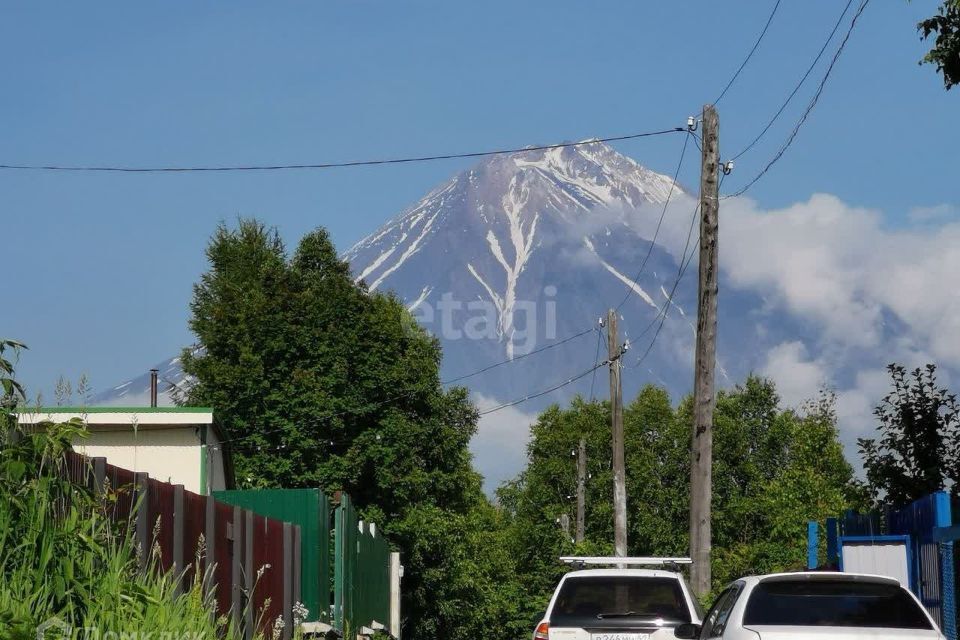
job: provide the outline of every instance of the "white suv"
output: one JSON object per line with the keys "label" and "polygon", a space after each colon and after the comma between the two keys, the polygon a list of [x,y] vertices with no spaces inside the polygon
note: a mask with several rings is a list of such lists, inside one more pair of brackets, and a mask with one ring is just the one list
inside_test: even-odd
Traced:
{"label": "white suv", "polygon": [[[564,576],[556,588],[543,619],[534,632],[533,640],[664,640],[674,637],[674,629],[683,624],[700,624],[702,614],[679,570],[620,568],[611,568],[573,570]],[[656,564],[669,566],[690,561],[685,559],[620,558],[563,558],[566,562],[578,566],[607,564],[627,567]]]}
{"label": "white suv", "polygon": [[895,579],[861,574],[822,572],[803,572],[799,573],[746,577],[731,584],[719,595],[701,625],[694,624],[679,625],[675,630],[676,637],[684,639],[759,640],[796,640],[819,639],[853,640],[943,640],[936,625],[917,599]]}

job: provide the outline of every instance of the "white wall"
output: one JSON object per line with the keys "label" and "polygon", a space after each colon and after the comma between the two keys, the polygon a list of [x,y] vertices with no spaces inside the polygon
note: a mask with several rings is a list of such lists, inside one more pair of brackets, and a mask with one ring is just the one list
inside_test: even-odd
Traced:
{"label": "white wall", "polygon": [[842,550],[843,572],[864,573],[889,577],[899,580],[904,587],[910,588],[909,578],[910,574],[908,563],[906,546],[903,542],[882,541],[873,543],[847,543],[843,545]]}
{"label": "white wall", "polygon": [[[201,446],[193,427],[167,429],[139,429],[134,434],[133,429],[120,431],[91,431],[88,437],[74,442],[74,447],[78,452],[91,457],[105,457],[110,464],[137,472],[146,472],[154,479],[175,484],[182,484],[187,490],[203,494],[200,475],[200,464]],[[222,477],[222,463],[212,468],[220,467]]]}

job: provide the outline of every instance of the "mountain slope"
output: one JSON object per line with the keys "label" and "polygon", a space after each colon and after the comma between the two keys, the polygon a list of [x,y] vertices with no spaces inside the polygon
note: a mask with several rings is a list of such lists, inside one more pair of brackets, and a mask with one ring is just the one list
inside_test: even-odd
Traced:
{"label": "mountain slope", "polygon": [[[691,314],[696,305],[696,259],[692,260],[679,285],[677,279],[685,247],[695,208],[694,198],[667,176],[655,173],[600,143],[492,157],[450,179],[344,253],[356,277],[374,291],[392,292],[405,302],[415,320],[440,339],[444,350],[443,378],[469,387],[483,410],[555,387],[590,368],[606,356],[597,321],[611,306],[619,309],[621,337],[633,345],[624,359],[624,394],[629,400],[645,382],[663,384],[677,397],[690,391],[695,328]],[[722,281],[718,382],[723,386],[756,368],[768,345],[777,345],[783,336],[803,336],[806,330],[787,317],[771,317],[755,294],[725,289]],[[495,480],[514,474],[521,461],[529,413],[577,394],[606,396],[606,369],[601,368],[571,384],[494,415],[504,423],[499,428],[483,427],[475,445],[480,469]],[[147,376],[110,389],[95,400],[102,403],[129,403],[129,397],[146,390]],[[183,386],[177,358],[161,365],[161,377]],[[670,203],[662,229],[657,225],[669,197]],[[467,378],[462,377],[499,362],[506,363]]]}
{"label": "mountain slope", "polygon": [[[630,294],[622,308],[624,336],[651,340],[677,275],[678,261],[663,246],[651,245],[652,233],[667,197],[679,202],[689,201],[686,191],[666,176],[650,171],[605,145],[601,143],[493,157],[451,179],[346,252],[355,274],[373,290],[393,290],[405,301],[418,320],[444,342],[446,377],[455,377],[502,359],[515,361],[468,383],[475,392],[506,401],[590,366],[596,356],[595,342],[591,336],[524,359],[530,352],[596,325],[597,318]],[[660,339],[684,345],[692,341],[693,328],[684,310],[693,303],[691,277],[678,289]],[[690,367],[687,362],[656,366],[657,377],[669,384]],[[638,266],[649,251],[649,258],[638,280]],[[574,388],[588,393],[586,381]]]}

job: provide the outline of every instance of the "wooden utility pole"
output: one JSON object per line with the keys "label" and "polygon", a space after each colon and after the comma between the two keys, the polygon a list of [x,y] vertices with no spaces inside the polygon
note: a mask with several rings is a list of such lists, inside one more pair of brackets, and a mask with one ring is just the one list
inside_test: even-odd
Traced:
{"label": "wooden utility pole", "polygon": [[608,351],[610,378],[610,394],[612,425],[612,453],[614,484],[614,534],[615,556],[620,557],[627,557],[627,529],[623,423],[621,373],[621,358],[623,350],[618,341],[617,330],[617,312],[612,308],[608,312],[607,326],[608,332]]}
{"label": "wooden utility pole", "polygon": [[715,367],[718,281],[718,256],[717,252],[719,184],[719,118],[713,105],[704,105],[702,118],[703,134],[700,194],[700,240],[698,306],[694,391],[694,419],[691,449],[690,527],[690,554],[693,560],[691,575],[692,589],[699,596],[709,593],[711,585],[711,565],[712,432],[715,403]]}
{"label": "wooden utility pole", "polygon": [[575,543],[579,544],[584,541],[585,533],[585,493],[586,471],[586,442],[584,437],[580,437],[577,455],[577,495],[576,493],[577,505],[575,531]]}

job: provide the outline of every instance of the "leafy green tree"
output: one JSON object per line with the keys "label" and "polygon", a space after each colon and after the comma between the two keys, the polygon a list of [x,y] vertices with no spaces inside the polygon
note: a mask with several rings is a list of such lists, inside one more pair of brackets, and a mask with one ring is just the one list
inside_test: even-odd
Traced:
{"label": "leafy green tree", "polygon": [[[531,439],[527,447],[528,465],[517,477],[501,486],[497,492],[505,525],[504,543],[516,564],[516,570],[523,588],[519,623],[527,633],[543,614],[550,594],[565,570],[557,561],[559,556],[568,553],[606,555],[612,553],[612,473],[610,465],[610,416],[608,403],[587,401],[577,396],[567,410],[554,405],[542,412],[531,429]],[[586,442],[588,479],[586,486],[586,543],[578,549],[560,528],[559,519],[565,515],[575,522],[576,459],[573,455],[582,435]]]}
{"label": "leafy green tree", "polygon": [[849,505],[853,470],[844,457],[837,430],[833,395],[828,393],[805,404],[799,412],[779,409],[779,399],[772,381],[751,376],[744,384],[719,395],[715,417],[713,563],[714,587],[739,575],[800,568],[804,567],[806,522],[838,515]]}
{"label": "leafy green tree", "polygon": [[[719,394],[715,418],[713,523],[715,587],[743,574],[801,567],[805,559],[806,521],[839,514],[849,504],[852,470],[844,458],[838,435],[832,395],[825,394],[797,411],[780,409],[780,400],[772,381],[751,376],[741,385]],[[612,476],[610,466],[610,418],[607,404],[575,399],[566,410],[553,405],[542,413],[532,430],[527,469],[497,492],[508,519],[508,541],[517,560],[517,572],[528,593],[529,608],[522,612],[528,624],[535,621],[563,569],[555,558],[570,551],[608,555],[612,553]],[[637,555],[685,555],[688,548],[691,399],[685,399],[675,409],[665,389],[647,385],[625,410],[625,459],[627,475],[629,553]],[[574,515],[575,463],[571,455],[582,434],[587,441],[590,476],[588,483],[586,542],[575,550],[555,523],[560,514]]]}
{"label": "leafy green tree", "polygon": [[908,373],[902,365],[892,364],[887,367],[894,387],[874,410],[881,438],[860,438],[858,442],[866,473],[869,490],[874,501],[882,500],[895,507],[903,506],[923,496],[950,487],[953,492],[960,474],[960,408],[956,396],[938,384],[935,365],[931,364]]}
{"label": "leafy green tree", "polygon": [[[321,229],[306,235],[290,258],[276,231],[254,220],[241,220],[235,229],[220,225],[206,250],[210,267],[195,287],[190,324],[199,344],[183,353],[184,371],[196,380],[186,400],[193,404],[213,406],[234,451],[239,483],[249,487],[321,487],[327,491],[344,490],[351,495],[365,520],[376,522],[404,556],[404,635],[413,638],[464,638],[491,635],[489,625],[497,619],[490,611],[513,603],[498,597],[497,584],[509,582],[504,558],[485,560],[489,553],[482,534],[472,529],[482,522],[493,527],[491,507],[482,492],[480,477],[473,471],[468,445],[476,429],[477,413],[463,388],[444,390],[439,379],[440,348],[438,342],[412,322],[402,303],[392,296],[367,291],[365,285],[354,283],[347,263],[339,259],[327,233]],[[475,611],[470,618],[454,602]],[[479,611],[488,617],[479,627]]]}
{"label": "leafy green tree", "polygon": [[917,28],[924,40],[936,35],[933,46],[923,59],[922,63],[935,65],[938,72],[942,74],[945,86],[947,90],[960,83],[960,0],[944,0],[937,14],[920,22]]}

